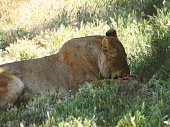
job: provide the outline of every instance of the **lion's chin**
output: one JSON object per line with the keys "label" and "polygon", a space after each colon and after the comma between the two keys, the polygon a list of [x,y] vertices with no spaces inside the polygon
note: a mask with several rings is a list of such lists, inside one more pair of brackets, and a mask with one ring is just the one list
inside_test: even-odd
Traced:
{"label": "lion's chin", "polygon": [[114,73],[110,74],[106,75],[108,76],[104,76],[104,79],[117,79],[125,77],[126,76],[119,75],[119,73]]}
{"label": "lion's chin", "polygon": [[103,79],[118,79],[120,77],[115,73],[111,73],[113,74],[105,74],[100,78]]}

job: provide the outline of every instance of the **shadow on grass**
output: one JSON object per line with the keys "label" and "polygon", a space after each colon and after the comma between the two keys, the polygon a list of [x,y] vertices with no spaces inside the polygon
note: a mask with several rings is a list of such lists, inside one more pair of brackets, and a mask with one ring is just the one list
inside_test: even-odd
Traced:
{"label": "shadow on grass", "polygon": [[147,79],[153,78],[152,77],[155,73],[159,73],[159,71],[162,71],[162,74],[159,74],[160,77],[156,77],[159,79],[159,78],[164,80],[168,80],[169,78],[170,72],[166,71],[165,74],[162,70],[163,68],[164,70],[169,68],[170,62],[169,48],[170,44],[169,45],[170,39],[170,34],[168,33],[166,33],[164,38],[160,40],[156,40],[151,43],[151,47],[152,53],[148,56],[147,56],[143,62],[139,63],[139,65],[136,69],[136,71],[135,73]]}

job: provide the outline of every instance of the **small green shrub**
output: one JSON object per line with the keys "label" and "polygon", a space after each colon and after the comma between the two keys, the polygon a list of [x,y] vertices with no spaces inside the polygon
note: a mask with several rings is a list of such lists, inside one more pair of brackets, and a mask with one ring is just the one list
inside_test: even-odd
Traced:
{"label": "small green shrub", "polygon": [[147,123],[144,116],[140,114],[142,113],[137,110],[134,114],[134,115],[133,117],[131,113],[130,113],[124,116],[123,119],[121,119],[118,123],[117,127],[142,127],[147,126],[146,122]]}

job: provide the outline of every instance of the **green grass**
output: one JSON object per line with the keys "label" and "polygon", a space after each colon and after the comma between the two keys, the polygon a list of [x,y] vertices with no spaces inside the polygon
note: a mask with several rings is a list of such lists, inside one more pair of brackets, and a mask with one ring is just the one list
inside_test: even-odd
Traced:
{"label": "green grass", "polygon": [[138,84],[134,84],[129,87],[125,87],[120,85],[112,84],[107,80],[103,82],[102,87],[98,87],[97,84],[87,84],[81,88],[75,97],[71,95],[67,100],[62,100],[58,98],[57,94],[49,94],[44,96],[35,94],[36,95],[26,94],[20,99],[26,102],[19,104],[18,108],[1,109],[1,113],[0,120],[2,126],[4,125],[16,126],[20,124],[27,126],[29,125],[34,126],[51,126],[53,125],[58,126],[62,126],[66,125],[75,126],[77,125],[82,126],[127,126],[131,127],[132,126],[166,126],[165,121],[169,120],[168,119],[169,106],[169,97],[168,86],[167,82],[157,83],[155,93],[147,87],[142,89]]}
{"label": "green grass", "polygon": [[169,55],[170,39],[170,8],[168,0],[118,0],[82,0],[78,1],[74,0],[17,0],[0,0],[0,64],[15,61],[41,57],[46,55],[50,55],[56,53],[66,41],[72,38],[98,34],[103,36],[107,30],[111,28],[115,28],[119,38],[125,48],[128,55],[128,61],[132,74],[136,74],[141,76],[146,79],[146,86],[140,87],[134,84],[129,88],[118,85],[112,84],[108,81],[104,81],[101,88],[94,84],[87,84],[81,88],[75,97],[71,95],[67,100],[59,99],[57,94],[40,95],[35,93],[25,94],[20,98],[21,101],[13,107],[4,107],[0,109],[0,126],[57,126],[61,127],[74,126],[104,126],[137,127],[165,127],[170,125],[169,113],[170,97],[170,59]]}

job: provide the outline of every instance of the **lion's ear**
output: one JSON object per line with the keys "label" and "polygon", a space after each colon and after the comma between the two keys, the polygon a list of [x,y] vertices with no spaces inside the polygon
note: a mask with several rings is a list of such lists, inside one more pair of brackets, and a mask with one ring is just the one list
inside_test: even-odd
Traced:
{"label": "lion's ear", "polygon": [[117,55],[117,49],[113,47],[110,43],[111,43],[109,39],[109,37],[104,37],[102,41],[102,48],[104,52],[112,57],[116,57]]}
{"label": "lion's ear", "polygon": [[109,50],[111,47],[111,43],[110,45],[109,38],[108,37],[104,37],[102,41],[102,49],[107,50]]}
{"label": "lion's ear", "polygon": [[117,34],[115,29],[111,29],[106,32],[106,36],[110,36],[115,37],[117,38]]}

